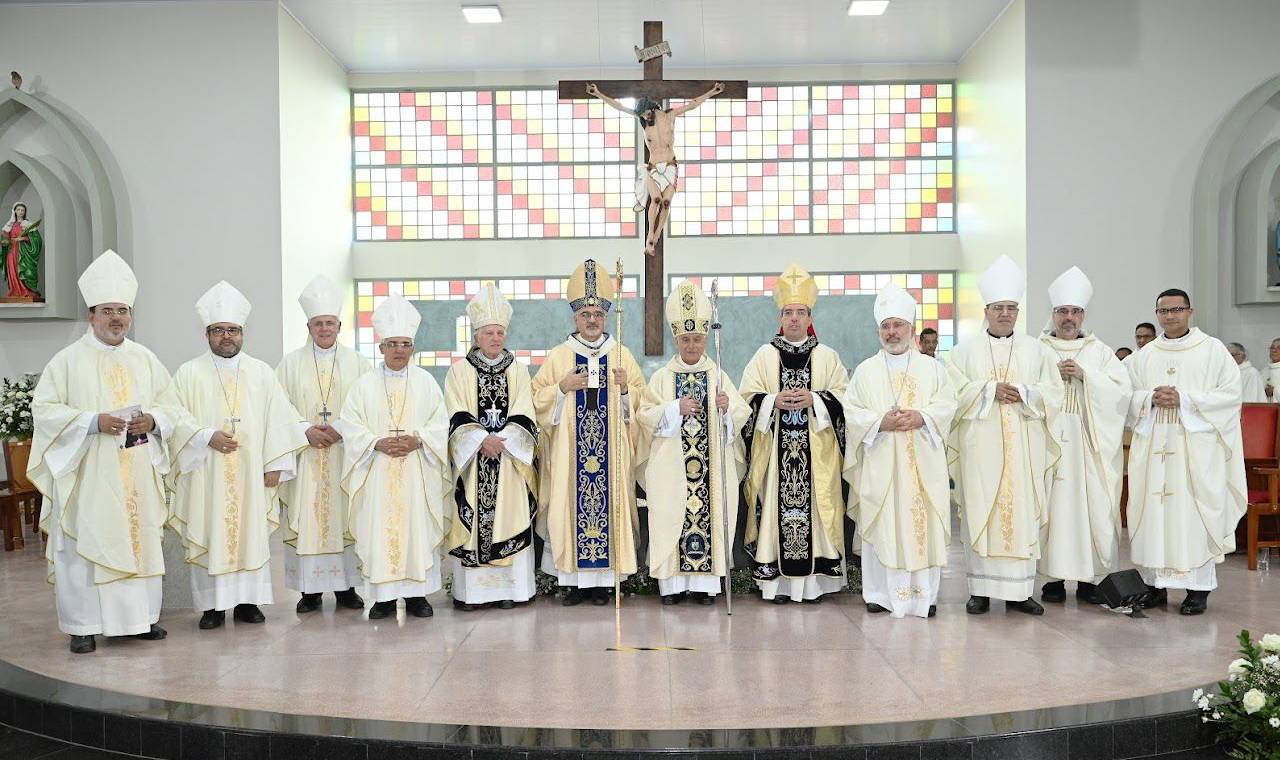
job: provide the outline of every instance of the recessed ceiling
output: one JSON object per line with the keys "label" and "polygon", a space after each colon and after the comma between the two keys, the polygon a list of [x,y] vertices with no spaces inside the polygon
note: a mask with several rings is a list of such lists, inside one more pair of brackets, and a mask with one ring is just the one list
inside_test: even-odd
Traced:
{"label": "recessed ceiling", "polygon": [[661,20],[675,56],[668,63],[674,68],[892,63],[954,63],[1002,12],[1010,0],[892,0],[884,16],[849,17],[847,0],[498,0],[504,19],[503,24],[475,25],[464,21],[460,0],[283,0],[289,11],[351,71],[460,71],[496,69],[539,70],[635,67],[633,47],[642,43],[642,21]]}

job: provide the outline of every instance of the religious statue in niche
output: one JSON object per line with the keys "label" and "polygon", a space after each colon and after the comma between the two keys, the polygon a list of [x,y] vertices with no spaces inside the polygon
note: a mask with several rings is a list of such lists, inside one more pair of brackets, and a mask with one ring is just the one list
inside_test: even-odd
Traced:
{"label": "religious statue in niche", "polygon": [[39,278],[38,266],[42,247],[42,239],[38,228],[42,220],[31,222],[27,219],[27,205],[21,202],[13,204],[10,218],[0,231],[0,256],[4,263],[3,269],[8,288],[7,296],[3,300],[11,302],[36,302],[42,300],[37,289]]}
{"label": "religious statue in niche", "polygon": [[600,99],[614,108],[640,119],[648,152],[647,162],[635,184],[636,212],[646,210],[648,223],[645,250],[650,255],[655,253],[656,245],[670,213],[671,202],[677,190],[677,160],[674,150],[676,117],[696,108],[706,100],[724,91],[725,83],[717,82],[711,89],[676,108],[664,109],[660,103],[644,97],[638,98],[634,110],[627,108],[617,100],[601,92],[595,83],[587,84],[587,94]]}

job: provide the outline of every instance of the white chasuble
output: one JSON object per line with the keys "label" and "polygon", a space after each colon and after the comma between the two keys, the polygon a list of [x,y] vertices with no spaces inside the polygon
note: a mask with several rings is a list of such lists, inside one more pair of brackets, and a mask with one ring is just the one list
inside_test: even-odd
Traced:
{"label": "white chasuble", "polygon": [[[1018,333],[1001,339],[986,333],[960,343],[951,355],[948,367],[958,402],[956,418],[948,441],[950,471],[955,483],[955,496],[965,527],[970,594],[1020,602],[1031,597],[1034,587],[1037,561],[1041,552],[1039,533],[1048,518],[1048,485],[1060,450],[1048,433],[1048,416],[1059,402],[1063,387],[1054,356],[1035,339]],[[1002,404],[994,398],[998,381],[1018,387],[1022,401]]]}
{"label": "white chasuble", "polygon": [[[636,440],[634,417],[645,388],[644,376],[626,346],[619,346],[607,335],[594,348],[572,336],[550,350],[532,382],[533,400],[542,437],[539,532],[547,538],[542,570],[555,575],[561,585],[582,588],[613,586],[615,568],[624,577],[636,571],[635,535],[636,519],[633,454]],[[588,374],[588,387],[568,395],[560,391],[559,382],[574,370]],[[627,394],[613,393],[613,369],[620,351],[620,362],[627,375]]]}
{"label": "white chasuble", "polygon": [[[446,543],[454,576],[453,599],[473,605],[506,600],[524,602],[535,596],[533,532],[537,503],[536,459],[537,431],[529,370],[507,350],[491,361],[474,348],[465,359],[452,365],[445,381],[446,406],[449,416],[449,451],[453,477],[452,526]],[[494,459],[480,453],[480,445],[491,434],[504,439],[505,451]]]}
{"label": "white chasuble", "polygon": [[[854,515],[862,547],[863,597],[869,603],[878,604],[900,618],[908,614],[927,618],[929,607],[936,603],[941,568],[947,564],[947,548],[951,539],[949,482],[945,438],[956,410],[956,396],[945,368],[939,362],[914,350],[895,356],[883,350],[856,367],[844,397],[848,441],[845,474],[851,488],[850,513]],[[893,409],[919,411],[925,426],[909,431],[880,432],[883,417]]]}
{"label": "white chasuble", "polygon": [[[753,575],[766,600],[785,595],[793,601],[811,600],[844,587],[844,519],[847,508],[841,487],[846,433],[842,400],[849,376],[837,353],[811,336],[796,345],[779,336],[758,350],[744,370],[740,392],[753,413],[741,431],[747,450],[748,471],[744,484],[746,515],[744,541],[753,557]],[[776,396],[783,389],[808,389],[815,399],[812,408],[783,411],[776,408]]]}
{"label": "white chasuble", "polygon": [[1132,388],[1127,369],[1116,359],[1113,350],[1091,333],[1071,341],[1061,340],[1046,332],[1039,339],[1060,361],[1071,359],[1084,371],[1084,378],[1064,381],[1063,395],[1050,423],[1050,432],[1062,452],[1053,474],[1048,505],[1048,518],[1041,532],[1041,558],[1038,571],[1051,579],[1096,583],[1119,566],[1120,499],[1123,476],[1123,445],[1124,427]]}
{"label": "white chasuble", "polygon": [[[1235,529],[1246,510],[1246,485],[1240,424],[1240,372],[1221,341],[1194,328],[1179,340],[1161,336],[1138,352],[1128,366],[1134,390],[1129,410],[1133,428],[1129,465],[1128,519],[1132,559],[1151,586],[1211,591],[1216,585],[1216,565],[1235,549]],[[1153,390],[1161,385],[1176,387],[1181,405],[1170,410],[1153,406]]]}
{"label": "white chasuble", "polygon": [[1239,367],[1241,378],[1241,400],[1245,403],[1265,403],[1269,401],[1265,393],[1265,381],[1260,371],[1249,362],[1245,360]]}
{"label": "white chasuble", "polygon": [[[187,563],[191,565],[194,600],[197,610],[226,610],[238,604],[271,604],[269,538],[279,525],[274,489],[264,485],[264,473],[277,470],[283,482],[295,474],[295,453],[305,448],[306,440],[299,428],[301,417],[290,403],[270,366],[243,353],[227,359],[208,352],[182,365],[173,378],[178,399],[187,413],[169,442],[174,495],[170,525],[182,539]],[[239,447],[230,453],[218,452],[208,446],[214,431],[232,432]]]}
{"label": "white chasuble", "polygon": [[[348,500],[341,487],[342,463],[345,441],[324,449],[309,446],[298,455],[296,477],[280,485],[278,491],[284,514],[285,538],[285,586],[303,593],[315,593],[344,591],[355,586],[359,580],[352,540],[347,529]],[[347,393],[360,376],[371,369],[370,362],[350,348],[337,344],[328,349],[320,349],[309,340],[307,345],[286,355],[276,369],[276,374],[290,401],[303,418],[298,429],[304,433],[313,425],[330,424],[341,434],[342,426],[339,414]]]}
{"label": "white chasuble", "polygon": [[[368,601],[380,602],[423,596],[442,588],[440,550],[448,528],[444,501],[450,489],[447,465],[447,418],[443,395],[431,374],[413,364],[398,372],[383,367],[363,375],[350,390],[341,413],[345,443],[343,484],[350,498],[349,529],[354,539]],[[423,445],[405,457],[394,457],[373,448],[379,439],[399,435],[416,436]]]}
{"label": "white chasuble", "polygon": [[[163,478],[170,465],[164,442],[173,435],[174,424],[181,416],[167,371],[149,350],[127,339],[116,347],[100,342],[91,331],[55,355],[46,366],[35,389],[32,407],[35,431],[27,474],[47,500],[39,526],[48,536],[46,552],[61,631],[70,635],[122,636],[147,632],[159,617],[164,564],[160,541],[166,517]],[[98,433],[97,416],[135,406],[154,417],[157,425],[144,444],[124,448],[126,437]]]}
{"label": "white chasuble", "polygon": [[[677,355],[650,377],[638,414],[637,480],[647,495],[649,535],[649,573],[659,581],[661,594],[667,595],[686,591],[719,594],[720,579],[726,575],[725,556],[731,558],[740,482],[745,470],[745,450],[734,429],[750,416],[750,409],[727,376],[707,356],[690,366]],[[723,415],[717,411],[712,393],[718,388],[729,396],[729,411]],[[684,417],[679,412],[680,398],[695,398],[701,411]],[[726,539],[724,493],[728,494],[728,534]]]}

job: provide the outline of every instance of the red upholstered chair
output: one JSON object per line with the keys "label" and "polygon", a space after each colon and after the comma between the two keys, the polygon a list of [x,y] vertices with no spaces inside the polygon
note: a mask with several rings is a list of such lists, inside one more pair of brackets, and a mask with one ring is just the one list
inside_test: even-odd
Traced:
{"label": "red upholstered chair", "polygon": [[[1241,414],[1241,421],[1245,464],[1248,481],[1246,543],[1249,570],[1257,570],[1258,552],[1260,548],[1280,547],[1280,451],[1280,404],[1264,403],[1243,403]],[[1262,517],[1271,517],[1276,530],[1269,540],[1259,540],[1260,525]]]}

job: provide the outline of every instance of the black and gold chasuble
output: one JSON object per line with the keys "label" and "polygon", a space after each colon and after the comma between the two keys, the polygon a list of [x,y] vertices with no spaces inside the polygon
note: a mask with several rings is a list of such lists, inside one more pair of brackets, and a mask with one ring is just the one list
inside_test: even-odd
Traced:
{"label": "black and gold chasuble", "polygon": [[684,523],[680,532],[678,572],[685,574],[714,574],[712,523],[712,503],[710,469],[710,429],[707,423],[710,407],[708,396],[708,371],[678,372],[674,374],[675,395],[677,399],[687,397],[695,399],[701,407],[701,414],[684,416],[680,427],[681,449],[683,457],[686,497]]}

